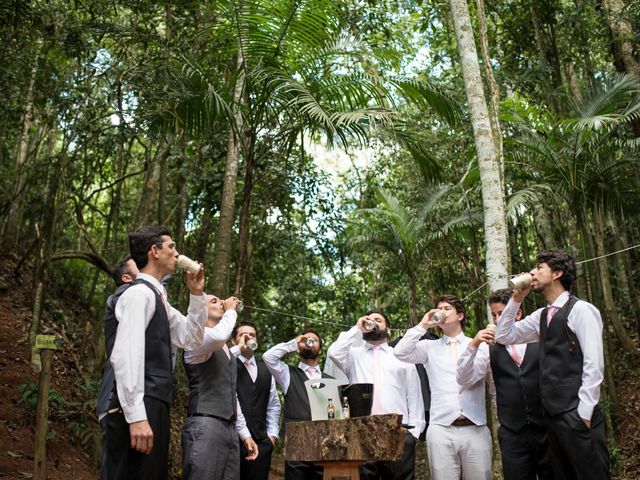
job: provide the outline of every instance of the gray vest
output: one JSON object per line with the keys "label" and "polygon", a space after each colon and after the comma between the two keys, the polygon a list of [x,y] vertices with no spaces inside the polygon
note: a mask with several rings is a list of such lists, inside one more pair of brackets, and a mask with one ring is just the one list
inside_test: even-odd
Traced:
{"label": "gray vest", "polygon": [[237,373],[236,360],[233,356],[229,358],[223,350],[218,350],[205,362],[198,364],[183,364],[189,381],[190,391],[189,403],[187,409],[187,416],[199,415],[212,416],[232,421],[236,416],[236,385]]}

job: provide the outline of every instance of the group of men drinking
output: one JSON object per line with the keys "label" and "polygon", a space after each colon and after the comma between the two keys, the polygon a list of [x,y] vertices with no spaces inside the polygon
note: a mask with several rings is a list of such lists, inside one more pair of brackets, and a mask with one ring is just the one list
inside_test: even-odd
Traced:
{"label": "group of men drinking", "polygon": [[[568,253],[544,250],[537,257],[530,287],[492,292],[488,302],[497,328],[481,329],[472,339],[464,334],[465,306],[455,295],[440,295],[432,309],[394,345],[389,345],[390,321],[382,311],[369,311],[327,348],[327,358],[350,383],[374,383],[372,414],[400,413],[407,428],[402,458],[395,462],[369,462],[360,468],[361,479],[414,479],[415,447],[425,429],[431,479],[438,480],[487,480],[492,478],[492,444],[486,416],[485,385],[495,386],[504,479],[610,479],[603,414],[598,405],[603,372],[602,321],[598,309],[571,294],[577,276],[574,260]],[[271,347],[257,361],[253,350],[258,333],[256,324],[237,320],[237,297],[223,299],[204,293],[204,270],[186,274],[190,297],[186,317],[170,305],[162,281],[176,270],[178,252],[168,229],[151,224],[130,234],[130,256],[116,267],[115,277],[118,288],[108,301],[105,316],[106,361],[98,402],[98,414],[103,433],[102,479],[168,479],[168,456],[175,348],[184,348],[184,367],[189,381],[190,395],[182,435],[182,474],[184,479],[268,479],[273,449],[280,435],[280,405],[276,382],[284,394],[283,423],[312,419],[304,382],[329,375],[321,370],[318,359],[324,345],[320,333],[309,327],[294,339]],[[322,479],[322,468],[308,462],[285,462],[285,479]],[[548,305],[523,318],[520,304],[532,289],[543,295]],[[293,352],[299,356],[298,366],[287,365],[282,358]],[[445,319],[436,323],[435,313],[442,312]]]}

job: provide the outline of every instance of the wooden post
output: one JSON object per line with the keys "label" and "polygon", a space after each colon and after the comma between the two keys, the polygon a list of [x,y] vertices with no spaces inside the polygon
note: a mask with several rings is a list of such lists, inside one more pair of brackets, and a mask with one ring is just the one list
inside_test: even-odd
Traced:
{"label": "wooden post", "polygon": [[36,414],[35,448],[34,455],[34,480],[46,480],[47,474],[46,439],[48,427],[48,411],[49,407],[48,403],[51,377],[51,365],[54,349],[57,349],[60,342],[55,336],[49,335],[38,335],[36,338],[36,347],[41,349],[41,354],[42,367],[39,376],[37,409]]}

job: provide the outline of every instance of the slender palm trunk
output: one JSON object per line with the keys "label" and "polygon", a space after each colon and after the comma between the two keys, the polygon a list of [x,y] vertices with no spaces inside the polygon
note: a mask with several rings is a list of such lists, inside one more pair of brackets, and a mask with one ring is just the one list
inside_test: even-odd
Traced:
{"label": "slender palm trunk", "polygon": [[498,155],[495,148],[494,138],[482,82],[478,58],[473,35],[468,7],[465,0],[450,0],[451,11],[456,35],[462,70],[473,130],[480,171],[484,216],[486,259],[486,272],[491,290],[506,287],[508,271],[508,251],[504,193]]}
{"label": "slender palm trunk", "polygon": [[[242,94],[244,87],[244,78],[241,74],[237,80],[234,88],[233,101],[235,110],[234,127],[230,128],[228,134],[226,162],[220,212],[220,219],[216,233],[213,268],[211,273],[212,281],[212,291],[217,295],[223,297],[227,295],[229,287],[229,274],[232,252],[232,239],[233,225],[235,218],[235,207],[236,185],[239,166],[240,148],[240,139],[236,137],[243,129],[242,115],[239,105],[242,100]],[[242,66],[242,55],[239,50],[237,60],[237,68]]]}

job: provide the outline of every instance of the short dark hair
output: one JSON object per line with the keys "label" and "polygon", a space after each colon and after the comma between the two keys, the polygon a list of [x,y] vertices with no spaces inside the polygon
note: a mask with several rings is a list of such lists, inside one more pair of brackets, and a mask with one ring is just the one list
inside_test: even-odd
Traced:
{"label": "short dark hair", "polygon": [[382,316],[385,322],[386,328],[389,329],[390,329],[390,321],[388,317],[382,312],[379,310],[373,309],[365,313],[366,316],[376,313]]}
{"label": "short dark hair", "polygon": [[465,320],[466,316],[466,310],[462,301],[455,296],[450,294],[446,294],[440,296],[436,298],[433,305],[437,308],[437,306],[440,302],[444,302],[448,303],[453,306],[458,314],[463,314],[463,319],[461,322],[461,328],[464,329]]}
{"label": "short dark hair", "polygon": [[241,321],[235,325],[233,329],[231,334],[231,338],[234,339],[235,338],[240,327],[247,326],[253,328],[257,335],[257,327],[255,323],[248,321]]}
{"label": "short dark hair", "polygon": [[312,333],[316,335],[318,338],[320,342],[320,349],[322,349],[322,347],[323,343],[322,338],[318,331],[316,329],[309,327],[310,328],[305,328],[301,333],[301,335],[304,335],[308,333]]}
{"label": "short dark hair", "polygon": [[124,284],[122,277],[125,274],[130,274],[128,261],[132,259],[131,255],[128,255],[113,267],[112,277],[114,281],[118,287]]}
{"label": "short dark hair", "polygon": [[171,232],[166,227],[159,225],[148,225],[138,229],[132,233],[129,234],[129,241],[130,253],[139,270],[146,266],[148,262],[148,253],[153,245],[160,245],[163,241],[162,236],[171,236]]}
{"label": "short dark hair", "polygon": [[546,250],[538,253],[536,260],[536,264],[546,263],[552,271],[559,271],[564,272],[560,278],[560,282],[567,291],[571,291],[576,280],[577,274],[575,262],[572,256],[568,253],[556,250]]}
{"label": "short dark hair", "polygon": [[500,289],[493,291],[490,295],[488,299],[489,304],[495,303],[499,303],[507,305],[511,297],[513,292],[509,289]]}

